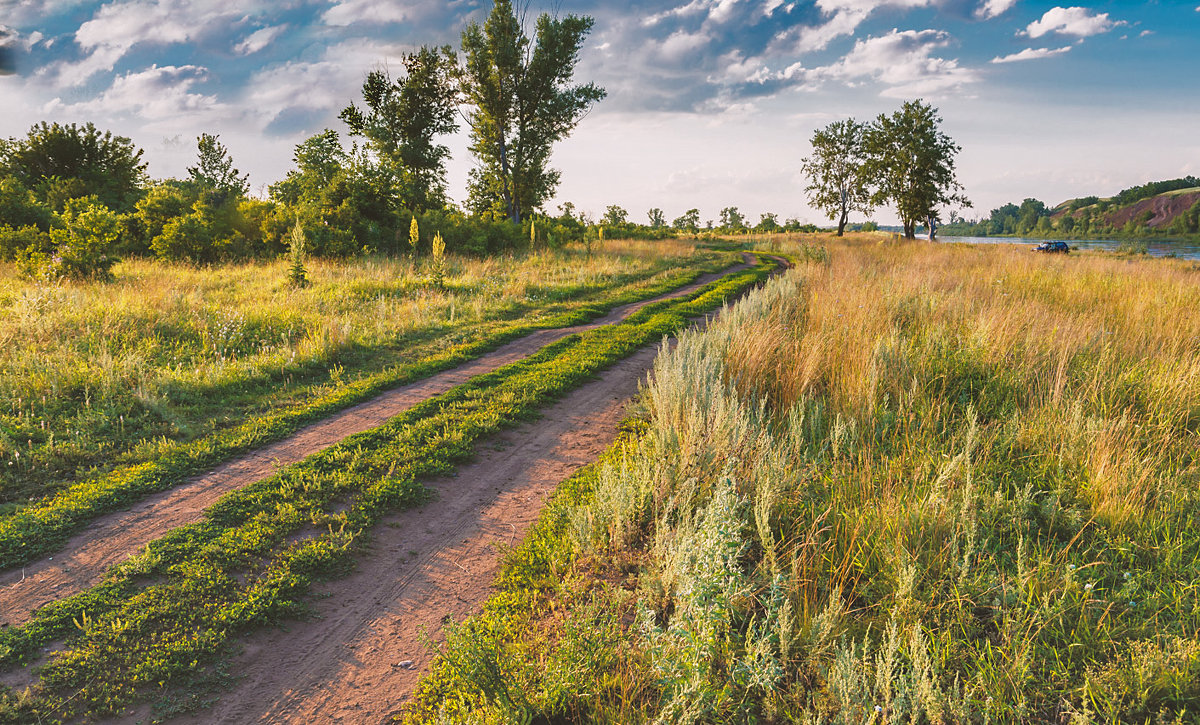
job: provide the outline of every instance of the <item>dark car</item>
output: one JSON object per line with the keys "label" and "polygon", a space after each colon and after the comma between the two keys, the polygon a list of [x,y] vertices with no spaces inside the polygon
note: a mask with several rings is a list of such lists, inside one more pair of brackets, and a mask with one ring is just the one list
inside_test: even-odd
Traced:
{"label": "dark car", "polygon": [[1040,244],[1032,250],[1036,252],[1057,253],[1068,253],[1072,250],[1067,243],[1062,241],[1051,241]]}

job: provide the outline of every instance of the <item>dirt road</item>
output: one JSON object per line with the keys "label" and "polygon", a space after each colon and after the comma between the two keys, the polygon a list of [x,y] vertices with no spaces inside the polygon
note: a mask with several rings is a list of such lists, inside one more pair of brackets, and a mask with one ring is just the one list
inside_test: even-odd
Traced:
{"label": "dirt road", "polygon": [[356,433],[374,428],[418,403],[442,393],[474,377],[525,357],[547,344],[576,333],[617,322],[653,301],[687,295],[715,279],[748,267],[754,261],[750,255],[744,255],[744,263],[713,274],[704,275],[695,282],[660,297],[616,308],[604,317],[585,325],[541,331],[507,344],[467,364],[390,391],[305,428],[289,438],[230,461],[165,492],[151,496],[127,510],[100,517],[68,541],[63,549],[28,566],[0,573],[0,626],[22,625],[38,607],[76,593],[100,581],[107,568],[138,552],[144,545],[175,528],[200,520],[204,510],[225,494],[273,474],[278,468],[295,463]]}

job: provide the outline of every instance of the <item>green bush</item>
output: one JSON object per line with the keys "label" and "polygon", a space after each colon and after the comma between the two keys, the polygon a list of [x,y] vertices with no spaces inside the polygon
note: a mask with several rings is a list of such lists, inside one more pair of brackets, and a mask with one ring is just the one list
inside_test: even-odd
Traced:
{"label": "green bush", "polygon": [[69,278],[111,279],[111,268],[116,261],[112,251],[124,232],[123,217],[113,212],[92,197],[68,200],[59,220],[62,226],[51,229],[40,245],[27,247],[16,255],[23,272],[30,278],[53,280]]}

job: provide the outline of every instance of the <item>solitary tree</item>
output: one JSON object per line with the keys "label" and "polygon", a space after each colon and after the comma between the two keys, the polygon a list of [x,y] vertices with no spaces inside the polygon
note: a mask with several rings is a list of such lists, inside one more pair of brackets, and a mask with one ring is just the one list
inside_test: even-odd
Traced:
{"label": "solitary tree", "polygon": [[651,228],[656,229],[662,228],[666,226],[665,214],[661,208],[651,208],[648,213],[649,224]]}
{"label": "solitary tree", "polygon": [[864,142],[867,158],[864,170],[877,185],[871,201],[878,204],[893,203],[901,220],[906,238],[915,238],[915,228],[919,222],[936,222],[939,206],[954,204],[969,208],[970,202],[963,194],[955,173],[955,157],[961,149],[951,138],[940,130],[941,118],[932,106],[918,100],[906,103],[890,116],[881,114],[865,133]]}
{"label": "solitary tree", "polygon": [[458,131],[455,115],[457,91],[453,81],[455,62],[452,50],[447,46],[440,48],[423,47],[416,52],[403,56],[404,76],[394,81],[384,69],[369,72],[361,88],[366,109],[361,110],[353,104],[343,110],[340,116],[350,129],[352,135],[363,137],[395,188],[398,203],[404,208],[420,211],[444,207],[446,200],[445,163],[451,153],[446,146],[436,143],[437,137]]}
{"label": "solitary tree", "polygon": [[234,168],[232,160],[227,148],[219,141],[219,136],[203,133],[198,139],[198,160],[196,166],[188,167],[189,178],[203,189],[213,195],[213,201],[218,204],[245,196],[249,190],[248,175],[240,175],[238,169]]}
{"label": "solitary tree", "polygon": [[595,84],[571,85],[580,49],[593,24],[592,18],[569,15],[560,19],[543,14],[537,18],[535,40],[526,35],[514,11],[512,0],[497,0],[485,24],[470,23],[462,34],[463,63],[457,68],[461,91],[473,108],[470,113],[472,152],[481,164],[471,172],[470,204],[475,211],[506,217],[517,224],[553,194],[561,175],[548,165],[554,143],[569,135],[588,108],[607,94]]}
{"label": "solitary tree", "polygon": [[[141,159],[143,152],[127,138],[100,131],[91,123],[81,126],[41,123],[32,127],[25,138],[0,140],[0,175],[12,175],[28,189],[44,191],[48,185],[72,189],[67,197],[95,195],[104,205],[117,212],[131,212],[146,182],[146,165]],[[44,192],[41,200],[47,201]]]}
{"label": "solitary tree", "polygon": [[856,211],[868,214],[873,210],[865,172],[864,141],[866,126],[851,119],[834,122],[815,132],[811,140],[812,154],[803,160],[802,169],[809,181],[805,191],[812,205],[838,221],[837,236],[843,236],[850,212]]}

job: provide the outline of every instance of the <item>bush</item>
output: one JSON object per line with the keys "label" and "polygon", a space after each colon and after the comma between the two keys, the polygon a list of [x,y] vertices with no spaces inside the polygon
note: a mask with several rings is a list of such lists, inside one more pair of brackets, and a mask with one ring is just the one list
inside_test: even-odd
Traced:
{"label": "bush", "polygon": [[111,211],[93,197],[69,200],[59,219],[62,226],[54,228],[36,245],[27,247],[17,254],[18,263],[25,274],[32,278],[50,280],[66,278],[89,278],[106,280],[111,278],[111,268],[117,259],[113,256],[114,247],[120,239],[124,228],[123,216]]}

